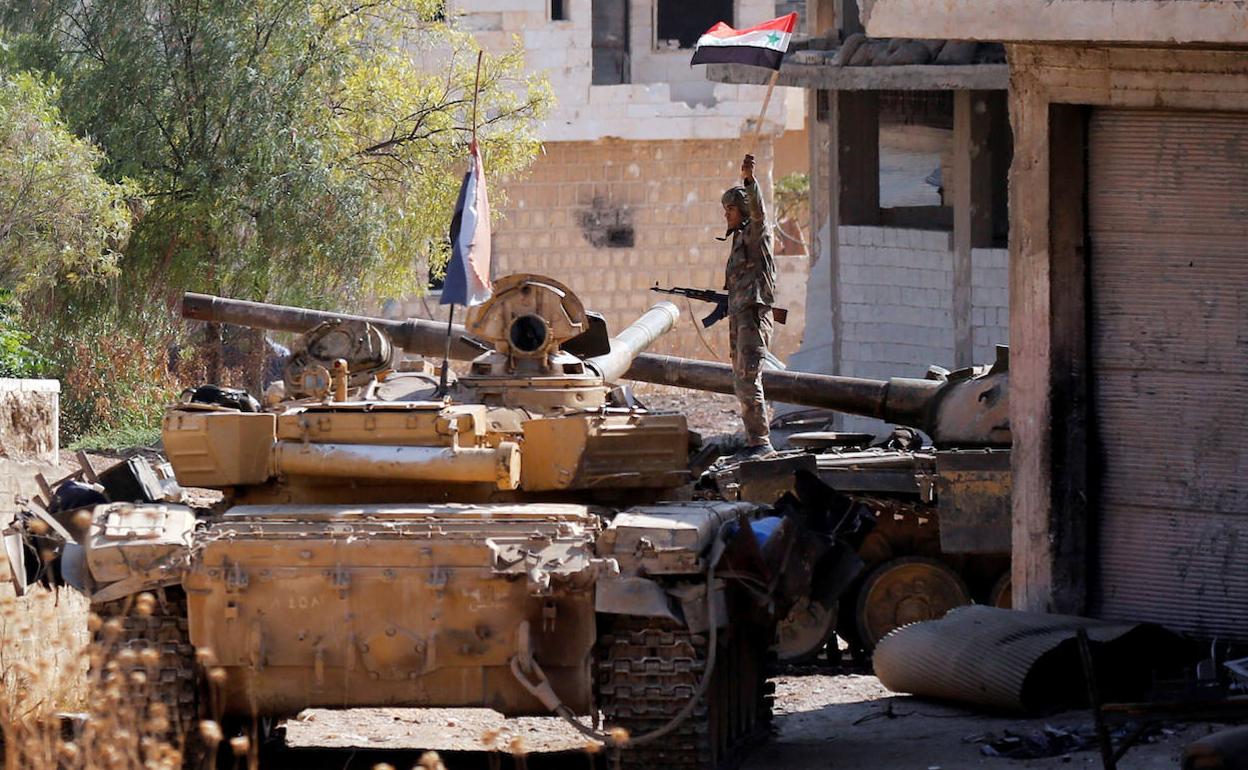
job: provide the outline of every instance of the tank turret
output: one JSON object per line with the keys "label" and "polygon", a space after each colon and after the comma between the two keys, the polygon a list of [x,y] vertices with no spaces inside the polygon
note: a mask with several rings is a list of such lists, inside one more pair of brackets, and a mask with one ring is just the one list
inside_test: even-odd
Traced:
{"label": "tank turret", "polygon": [[[193,402],[170,409],[164,423],[164,443],[175,471],[184,484],[227,490],[227,502],[267,503],[296,500],[347,502],[362,495],[371,499],[515,499],[530,492],[565,493],[593,489],[600,499],[614,490],[674,490],[690,482],[687,461],[688,432],[684,417],[614,407],[609,398],[613,384],[647,346],[673,327],[680,314],[673,304],[661,301],[613,339],[580,344],[594,356],[577,355],[565,349],[595,323],[574,293],[556,280],[521,273],[497,280],[492,298],[469,311],[465,330],[457,331],[459,352],[476,352],[469,370],[445,391],[425,376],[389,372],[387,338],[392,333],[404,349],[426,352],[444,349],[446,328],[440,325],[437,339],[426,322],[396,322],[189,296],[183,314],[288,329],[314,323],[292,356],[283,379],[287,398],[258,413]],[[366,494],[343,480],[372,484]]]}
{"label": "tank turret", "polygon": [[[993,365],[958,370],[936,379],[900,378],[882,380],[766,369],[763,373],[764,387],[769,400],[877,418],[923,430],[937,445],[1008,446],[1011,440],[1008,412],[1008,349],[1001,347]],[[624,379],[727,394],[734,392],[730,365],[641,352],[651,342],[665,315],[677,312],[672,304],[660,303],[666,312],[653,310],[615,338],[610,353],[592,355],[585,363],[609,381]],[[397,346],[415,355],[442,356],[447,325],[421,320],[394,321],[242,301],[189,293],[184,298],[183,315],[189,318],[254,326],[274,330],[303,332],[330,319],[362,319],[387,332]],[[502,332],[470,321],[468,328],[452,326],[452,359],[475,359],[490,347],[487,342],[510,344],[508,337],[488,337]],[[565,341],[565,348],[576,342],[592,350],[594,330],[588,319],[578,335]]]}

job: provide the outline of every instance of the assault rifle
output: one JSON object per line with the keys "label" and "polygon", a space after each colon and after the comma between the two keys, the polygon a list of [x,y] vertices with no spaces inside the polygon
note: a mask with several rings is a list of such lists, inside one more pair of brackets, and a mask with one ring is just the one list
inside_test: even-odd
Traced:
{"label": "assault rifle", "polygon": [[[708,290],[679,287],[664,288],[659,286],[656,281],[655,286],[651,287],[651,291],[682,296],[697,300],[716,304],[716,308],[701,321],[704,328],[708,328],[728,315],[728,305],[729,297],[727,293]],[[779,308],[772,308],[774,321],[784,325],[787,321],[787,309]]]}

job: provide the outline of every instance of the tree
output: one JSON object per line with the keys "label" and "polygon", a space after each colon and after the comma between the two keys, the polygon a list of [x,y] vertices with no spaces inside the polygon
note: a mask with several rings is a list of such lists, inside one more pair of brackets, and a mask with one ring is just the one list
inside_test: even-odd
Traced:
{"label": "tree", "polygon": [[74,136],[62,122],[56,104],[58,92],[54,83],[29,73],[0,73],[0,285],[18,297],[49,287],[58,280],[73,281],[115,275],[120,248],[130,231],[130,211],[125,199],[135,193],[131,183],[109,183],[96,174],[104,156],[91,142]]}
{"label": "tree", "polygon": [[[167,327],[180,292],[194,290],[262,300],[341,307],[366,294],[415,291],[425,270],[438,271],[445,260],[447,227],[467,155],[476,55],[473,39],[442,18],[442,1],[438,0],[41,0],[0,7],[0,23],[15,42],[9,59],[54,73],[63,83],[61,106],[72,128],[104,149],[106,178],[135,180],[146,204],[123,255],[115,256],[118,278],[103,289],[60,286],[39,305],[53,309],[47,323],[77,323],[84,315],[108,316],[110,323]],[[535,124],[551,100],[545,80],[525,74],[519,47],[500,56],[486,56],[481,76],[479,144],[494,179],[522,170],[536,154]]]}

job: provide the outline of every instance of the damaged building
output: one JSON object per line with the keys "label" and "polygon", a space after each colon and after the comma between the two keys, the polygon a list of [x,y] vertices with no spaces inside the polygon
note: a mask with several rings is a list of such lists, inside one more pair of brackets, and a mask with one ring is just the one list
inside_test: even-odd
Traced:
{"label": "damaged building", "polygon": [[[780,70],[778,84],[806,89],[813,221],[811,237],[813,260],[806,296],[807,328],[800,351],[788,361],[792,367],[806,371],[864,377],[923,376],[930,364],[953,368],[994,361],[995,346],[1008,341],[1007,263],[1008,215],[1006,183],[1012,148],[1006,97],[1008,74],[1001,45],[939,40],[874,39],[865,36],[854,2],[819,0],[807,6],[808,41],[795,44]],[[766,83],[768,71],[741,65],[715,65],[707,76],[722,83]],[[878,421],[845,416],[842,428],[876,429]]]}
{"label": "damaged building", "polygon": [[[728,247],[715,238],[724,234],[720,194],[739,177],[742,155],[753,151],[769,178],[759,177],[769,195],[774,181],[789,173],[806,171],[807,154],[800,92],[777,88],[756,142],[753,134],[767,88],[708,82],[704,68],[689,66],[695,39],[718,21],[746,27],[803,5],[770,0],[454,0],[447,8],[487,51],[504,51],[520,40],[530,69],[547,74],[556,100],[554,111],[537,131],[543,148],[530,170],[519,179],[501,180],[507,194],[493,240],[494,274],[532,272],[559,277],[618,330],[656,301],[648,287],[659,284],[720,290]],[[808,263],[798,220],[784,225],[790,237],[777,240],[777,304],[790,309],[789,323],[777,326],[775,350],[782,358],[797,349],[803,325],[803,302]],[[727,361],[727,323],[701,333],[689,317],[659,343],[657,351]],[[390,315],[440,316],[435,302],[415,300],[386,308]],[[712,307],[680,301],[686,316],[704,316]]]}
{"label": "damaged building", "polygon": [[1009,106],[1015,146],[1010,178],[1010,308],[1014,500],[1013,504],[1014,606],[1113,619],[1154,621],[1199,636],[1248,642],[1248,562],[1240,551],[1248,539],[1248,453],[1238,433],[1248,417],[1248,262],[1243,253],[1248,237],[1248,78],[1248,11],[1240,3],[1089,0],[876,0],[863,9],[867,33],[876,37],[1004,41],[1010,68]]}

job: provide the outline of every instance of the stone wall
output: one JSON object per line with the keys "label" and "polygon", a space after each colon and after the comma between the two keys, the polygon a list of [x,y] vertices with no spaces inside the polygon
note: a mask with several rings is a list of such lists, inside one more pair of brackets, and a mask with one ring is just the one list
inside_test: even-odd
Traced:
{"label": "stone wall", "polygon": [[0,379],[0,457],[15,459],[32,459],[55,460],[59,449],[58,437],[60,384],[57,380]]}
{"label": "stone wall", "polygon": [[[32,380],[0,378],[0,529],[7,525],[16,511],[14,496],[21,495],[32,497],[40,491],[33,478],[37,472],[52,473],[59,458],[59,399],[60,383],[55,380]],[[0,571],[0,581],[7,576],[7,567]]]}

